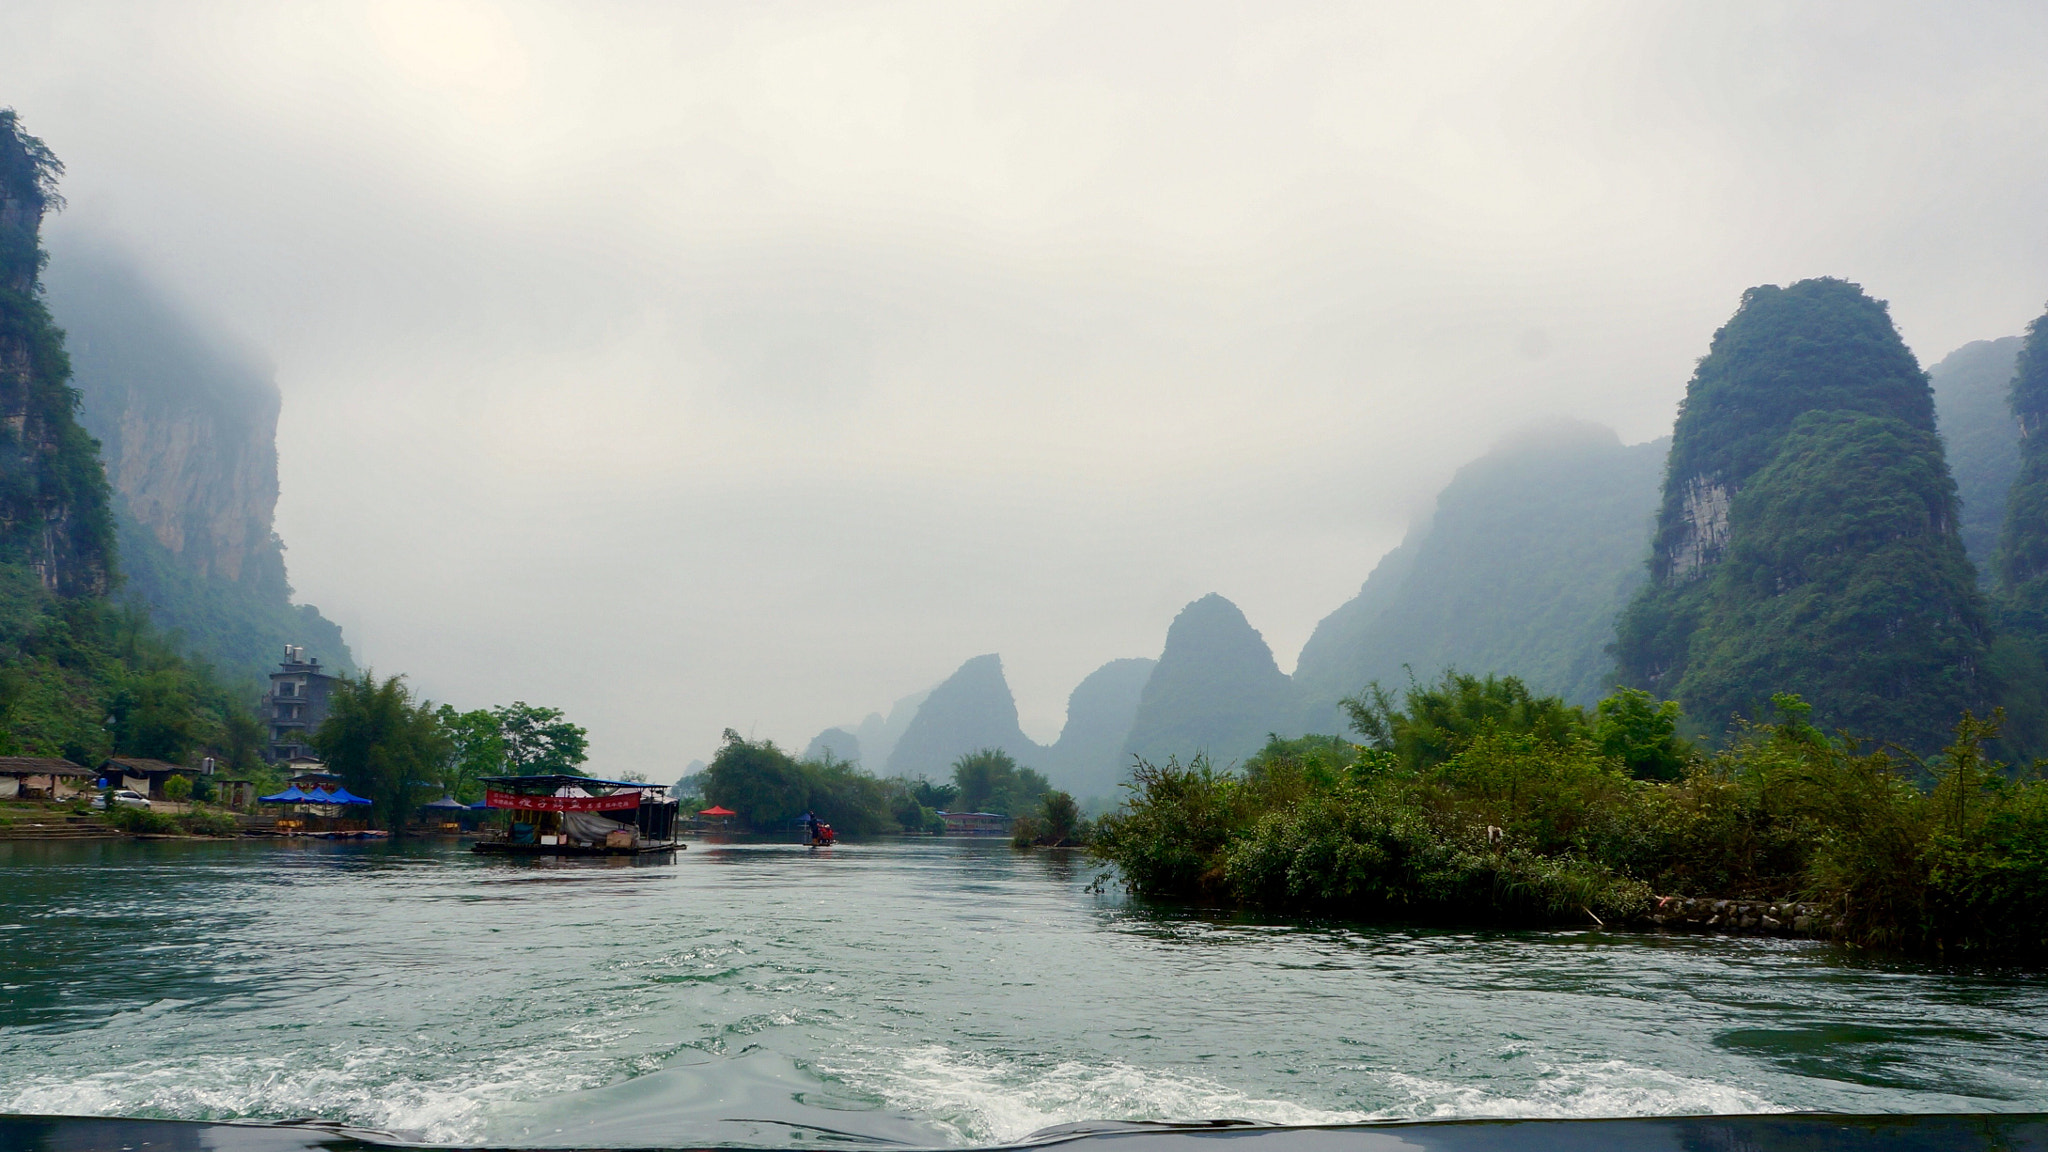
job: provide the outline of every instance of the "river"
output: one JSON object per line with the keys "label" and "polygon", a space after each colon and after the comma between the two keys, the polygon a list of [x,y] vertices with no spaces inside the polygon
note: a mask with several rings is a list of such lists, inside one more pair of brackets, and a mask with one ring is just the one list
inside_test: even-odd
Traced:
{"label": "river", "polygon": [[575,1144],[888,1142],[972,1146],[1075,1120],[1237,1118],[1296,1124],[1396,1117],[1601,1116],[1813,1109],[1864,1111],[2048,1111],[2048,981],[2025,974],[1964,971],[1862,959],[1810,942],[1569,931],[1483,933],[1276,923],[1130,903],[1083,856],[976,841],[916,839],[809,849],[781,843],[695,843],[671,863],[479,859],[448,844],[327,845],[182,842],[0,843],[0,1111],[221,1119],[323,1117],[430,1141]]}

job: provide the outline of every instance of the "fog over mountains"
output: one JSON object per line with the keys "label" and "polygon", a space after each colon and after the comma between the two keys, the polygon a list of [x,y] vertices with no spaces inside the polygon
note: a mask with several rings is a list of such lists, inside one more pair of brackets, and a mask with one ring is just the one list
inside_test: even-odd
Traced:
{"label": "fog over mountains", "polygon": [[[1001,748],[1096,807],[1113,802],[1134,758],[1242,760],[1273,735],[1346,732],[1340,701],[1375,682],[1397,691],[1411,676],[1427,681],[1447,670],[1521,676],[1533,689],[1588,706],[1628,678],[1616,662],[1617,617],[1646,586],[1672,439],[1625,445],[1611,429],[1587,422],[1561,421],[1529,426],[1460,469],[1398,546],[1382,556],[1355,596],[1326,615],[1286,675],[1258,630],[1229,599],[1213,593],[1187,604],[1168,627],[1157,659],[1118,659],[1089,675],[1069,697],[1067,726],[1054,746],[1035,745],[1017,726],[1015,705],[996,653],[974,657],[928,694],[909,697],[863,723],[882,753],[860,756],[866,741],[830,728],[810,745],[893,774],[944,778],[954,758],[982,747]],[[2022,343],[2017,336],[1967,343],[1926,372],[1942,445],[1956,486],[1960,543],[1986,583],[2019,462],[2019,431],[2007,399]],[[1909,363],[1902,383],[1850,368],[1822,404],[1910,405],[1914,387]],[[1866,297],[1807,281],[1797,299],[1820,295],[1853,326],[1872,314]],[[1788,422],[1805,410],[1799,396],[1780,391]],[[1980,695],[2017,690],[1999,686],[1997,673],[1982,685]]]}
{"label": "fog over mountains", "polygon": [[[1329,614],[1310,637],[1291,676],[1282,672],[1262,635],[1231,600],[1214,593],[1188,604],[1171,622],[1157,659],[1131,658],[1106,663],[1074,689],[1059,742],[1038,746],[1016,728],[1016,707],[995,654],[974,657],[925,698],[900,702],[892,712],[907,734],[883,757],[838,727],[815,737],[809,749],[861,760],[874,771],[944,778],[954,758],[981,747],[1001,747],[1079,797],[1112,800],[1134,757],[1157,760],[1206,753],[1221,764],[1243,759],[1273,735],[1346,731],[1337,703],[1375,680],[1392,687],[1454,667],[1479,673],[1514,672],[1537,688],[1589,704],[1609,687],[1614,616],[1640,579],[1668,439],[1625,447],[1611,429],[1579,422],[1551,422],[1517,433],[1462,469],[1399,547],[1383,556],[1355,597]],[[862,728],[881,733],[879,713]]]}

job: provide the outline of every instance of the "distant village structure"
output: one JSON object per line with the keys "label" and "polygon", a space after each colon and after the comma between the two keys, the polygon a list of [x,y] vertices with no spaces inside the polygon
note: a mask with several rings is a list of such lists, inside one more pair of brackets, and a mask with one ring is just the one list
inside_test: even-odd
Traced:
{"label": "distant village structure", "polygon": [[326,719],[330,695],[336,678],[323,672],[318,658],[306,660],[303,647],[287,645],[278,670],[270,674],[271,689],[262,700],[262,711],[269,725],[270,735],[266,758],[274,764],[317,759],[310,742],[311,733]]}

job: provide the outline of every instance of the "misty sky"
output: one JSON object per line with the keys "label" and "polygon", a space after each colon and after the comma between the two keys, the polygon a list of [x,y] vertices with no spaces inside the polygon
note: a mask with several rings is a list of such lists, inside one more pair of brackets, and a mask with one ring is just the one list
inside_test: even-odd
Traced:
{"label": "misty sky", "polygon": [[49,230],[125,245],[168,290],[269,357],[283,393],[281,530],[299,594],[345,625],[359,658],[465,708],[522,698],[561,706],[593,730],[593,770],[669,778],[729,726],[793,744],[937,681],[970,655],[1001,652],[1030,735],[1052,739],[1072,685],[1108,658],[1156,654],[1173,613],[1210,590],[1237,601],[1289,668],[1315,622],[1347,598],[1454,469],[1521,424],[1564,416],[1609,422],[1631,443],[1667,433],[1692,364],[1750,284],[1843,275],[1885,300],[1923,363],[1973,339],[2017,333],[2048,301],[2048,4],[1048,4],[102,4],[0,3],[0,97],[66,161],[69,208]]}

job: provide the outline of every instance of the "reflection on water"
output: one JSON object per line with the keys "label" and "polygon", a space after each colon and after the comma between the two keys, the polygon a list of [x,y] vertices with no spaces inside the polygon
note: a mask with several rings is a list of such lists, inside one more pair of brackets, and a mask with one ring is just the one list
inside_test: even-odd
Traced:
{"label": "reflection on water", "polygon": [[780,842],[697,843],[668,863],[477,858],[442,844],[0,843],[0,1111],[212,1118],[322,1116],[431,1139],[571,1143],[897,1141],[921,1144],[989,1142],[1080,1119],[1240,1117],[1279,1122],[1329,1122],[1384,1116],[1630,1115],[1773,1110],[2027,1110],[2048,1108],[2048,987],[2031,977],[1852,962],[1820,944],[1575,932],[1487,933],[1294,925],[1131,904],[1088,888],[1099,866],[1073,851],[1016,853],[1003,843],[919,840],[808,849]]}

